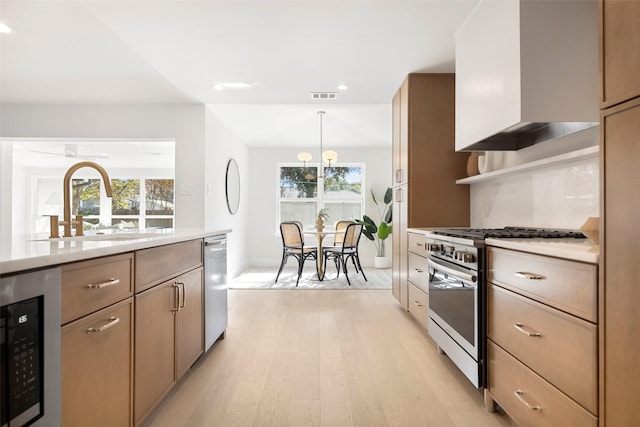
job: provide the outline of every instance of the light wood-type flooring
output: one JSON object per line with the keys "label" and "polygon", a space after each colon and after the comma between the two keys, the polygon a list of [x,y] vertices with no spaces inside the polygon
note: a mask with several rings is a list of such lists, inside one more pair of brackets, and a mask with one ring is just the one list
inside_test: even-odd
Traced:
{"label": "light wood-type flooring", "polygon": [[438,353],[436,346],[427,334],[393,298],[389,290],[231,290],[229,294],[229,324],[225,339],[218,342],[191,370],[146,424],[152,427],[204,426],[404,426],[452,426],[467,427],[512,426],[506,415],[485,412],[481,391],[475,389],[445,356]]}

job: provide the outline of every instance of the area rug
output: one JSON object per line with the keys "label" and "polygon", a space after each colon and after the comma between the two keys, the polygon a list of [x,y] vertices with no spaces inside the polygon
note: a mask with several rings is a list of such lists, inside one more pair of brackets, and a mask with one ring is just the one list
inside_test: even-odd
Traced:
{"label": "area rug", "polygon": [[391,269],[377,269],[372,267],[363,269],[368,280],[366,282],[360,272],[356,274],[354,269],[349,272],[350,287],[343,273],[337,278],[335,268],[330,267],[327,272],[323,281],[319,281],[313,268],[305,268],[296,288],[297,269],[286,267],[280,275],[278,282],[274,283],[278,267],[263,268],[250,268],[228,284],[230,289],[346,289],[391,289]]}

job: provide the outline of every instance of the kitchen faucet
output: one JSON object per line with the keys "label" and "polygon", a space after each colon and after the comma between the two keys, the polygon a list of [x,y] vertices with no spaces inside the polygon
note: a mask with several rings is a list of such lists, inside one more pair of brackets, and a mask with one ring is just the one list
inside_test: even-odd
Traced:
{"label": "kitchen faucet", "polygon": [[70,189],[71,177],[75,171],[83,167],[91,167],[101,174],[104,184],[107,197],[112,197],[112,189],[109,176],[104,168],[96,163],[88,161],[73,164],[67,171],[64,177],[63,188],[64,199],[63,200],[63,221],[58,221],[58,215],[50,216],[50,238],[59,238],[59,225],[64,225],[64,230],[63,237],[72,237],[71,231],[72,225],[75,225],[76,236],[83,236],[83,217],[80,215],[76,215],[74,220],[71,219],[71,206]]}

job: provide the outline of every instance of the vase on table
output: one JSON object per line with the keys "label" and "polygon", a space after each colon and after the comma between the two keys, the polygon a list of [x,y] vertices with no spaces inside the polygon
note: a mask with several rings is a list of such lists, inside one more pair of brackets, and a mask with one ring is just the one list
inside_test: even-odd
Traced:
{"label": "vase on table", "polygon": [[320,217],[318,217],[316,221],[316,229],[318,232],[322,232],[324,228],[324,220]]}

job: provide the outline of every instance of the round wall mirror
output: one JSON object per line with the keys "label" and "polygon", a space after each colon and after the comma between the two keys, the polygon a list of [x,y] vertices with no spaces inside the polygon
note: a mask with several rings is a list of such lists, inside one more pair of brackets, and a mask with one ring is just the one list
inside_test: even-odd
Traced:
{"label": "round wall mirror", "polygon": [[235,159],[230,159],[227,164],[226,173],[226,197],[228,209],[231,214],[236,214],[238,210],[240,201],[240,179],[238,166]]}

